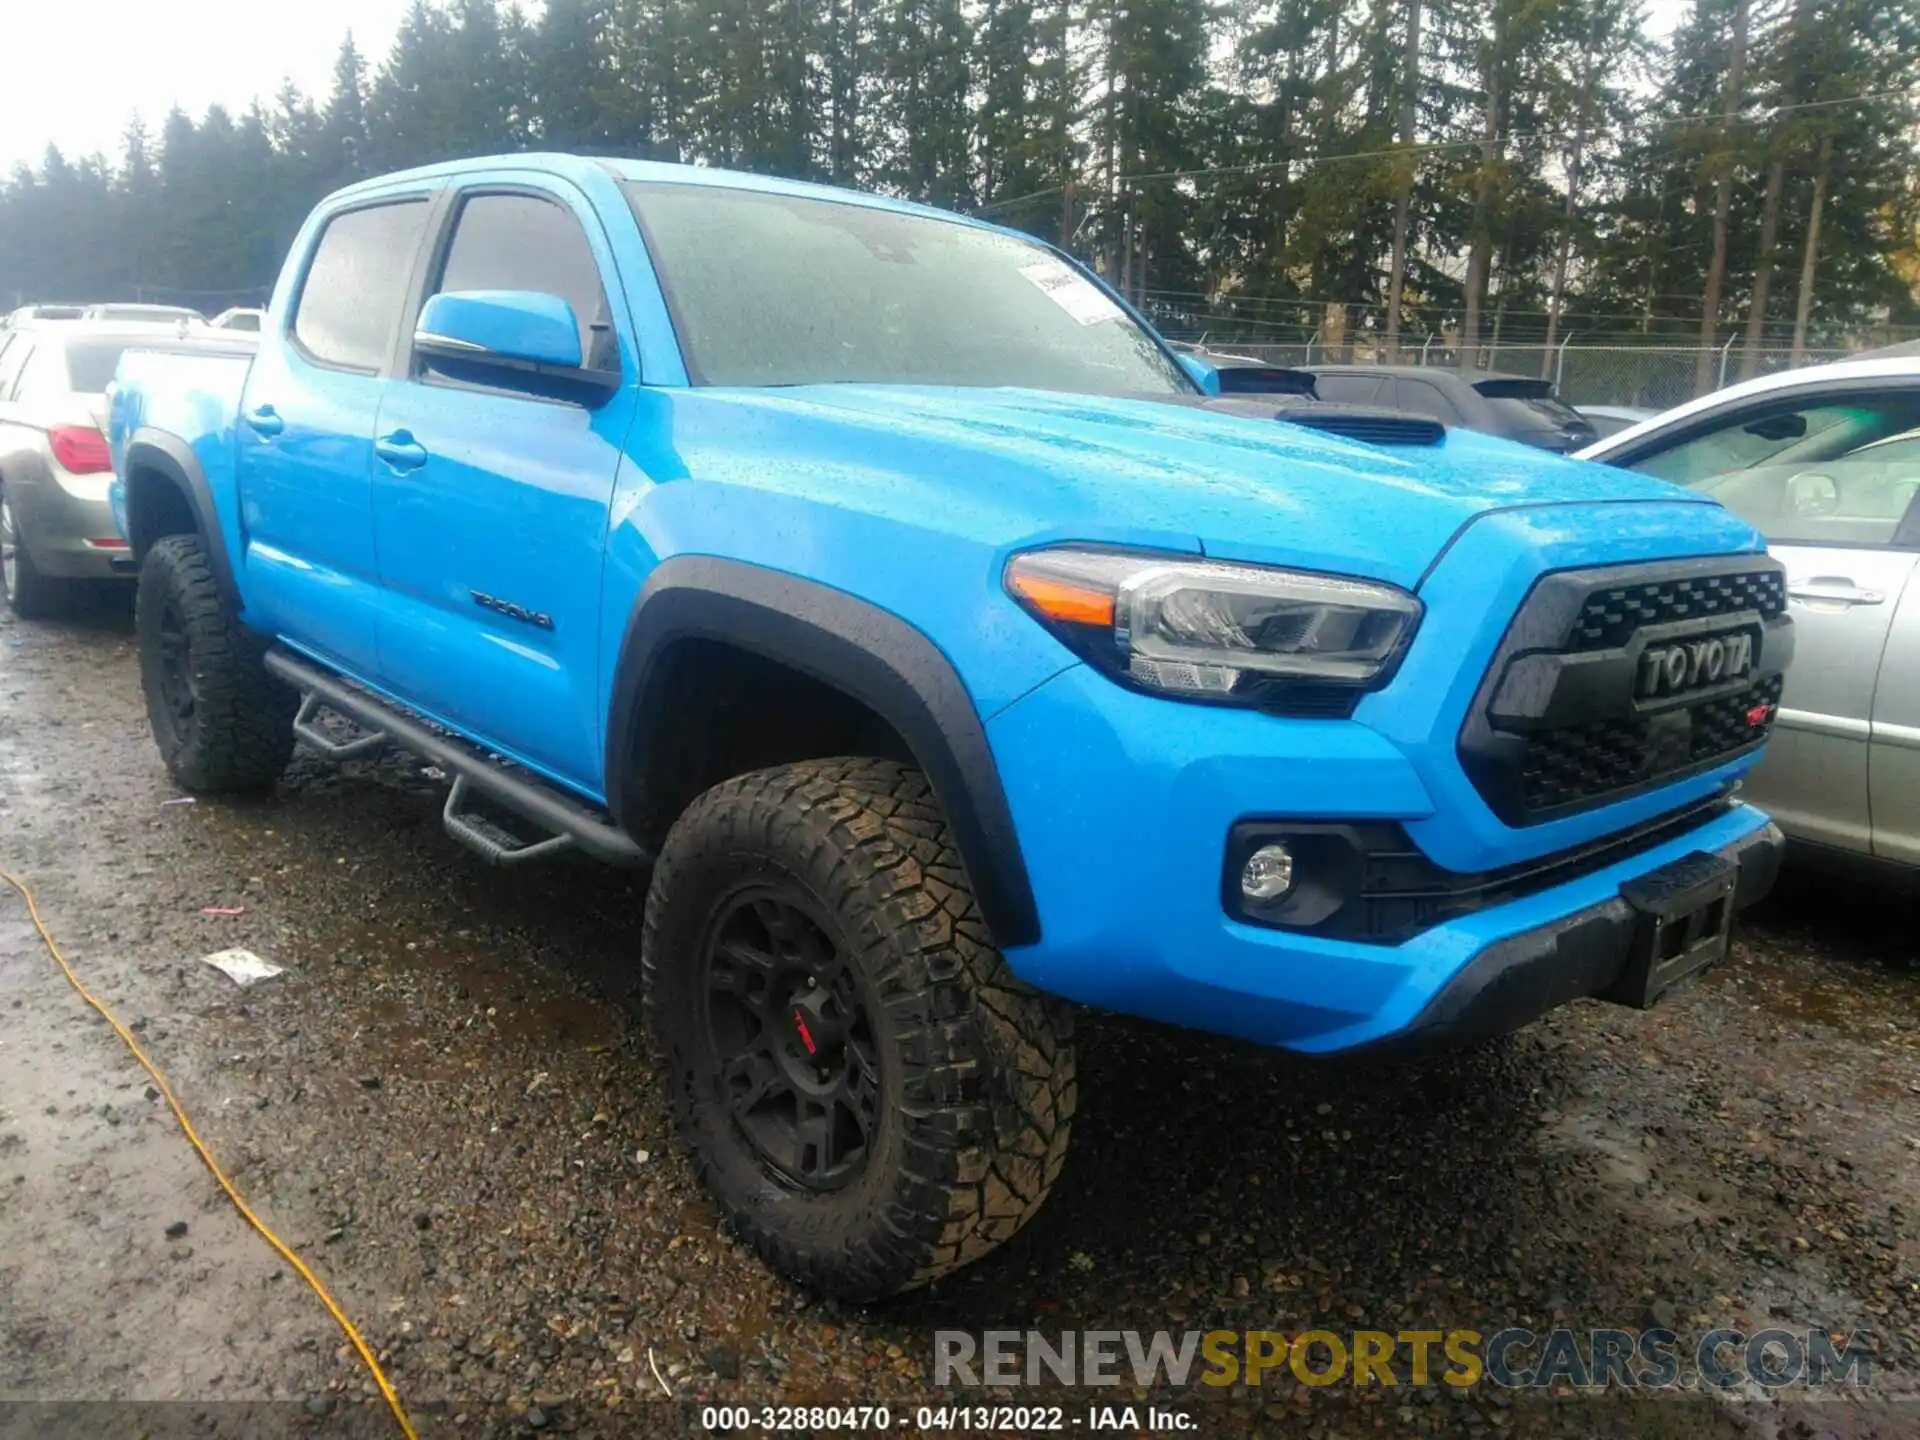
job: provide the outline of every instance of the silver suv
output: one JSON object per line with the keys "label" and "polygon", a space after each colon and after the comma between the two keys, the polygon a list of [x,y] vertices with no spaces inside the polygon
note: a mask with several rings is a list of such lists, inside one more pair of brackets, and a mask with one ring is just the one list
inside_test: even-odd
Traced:
{"label": "silver suv", "polygon": [[103,427],[107,394],[123,349],[170,334],[169,328],[149,326],[103,326],[80,322],[30,323],[0,333],[0,589],[9,608],[24,619],[56,614],[72,600],[76,583],[132,580],[134,569],[127,546],[114,525],[107,502],[111,465]]}

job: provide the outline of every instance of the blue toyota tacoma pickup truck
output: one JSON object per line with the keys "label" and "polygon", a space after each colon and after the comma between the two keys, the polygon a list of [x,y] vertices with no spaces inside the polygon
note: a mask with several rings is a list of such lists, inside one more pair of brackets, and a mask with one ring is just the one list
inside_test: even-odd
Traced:
{"label": "blue toyota tacoma pickup truck", "polygon": [[1770,886],[1781,837],[1733,792],[1766,738],[1792,643],[1781,572],[1749,525],[1695,494],[1471,434],[1227,399],[1074,261],[1022,235],[902,202],[711,170],[522,155],[413,170],[342,190],[310,216],[280,277],[256,355],[129,352],[111,406],[115,511],[140,565],[136,632],[151,727],[172,776],[199,793],[272,787],[298,739],[332,755],[402,746],[449,772],[448,832],[497,864],[568,850],[652,870],[640,961],[648,1032],[694,1162],[737,1229],[791,1275],[851,1297],[914,1286],[984,1254],[1030,1218],[1060,1174],[1076,1099],[1071,1005],[1093,1005],[1314,1054],[1454,1042],[1506,1031],[1578,996],[1642,1005],[1726,951],[1732,914]]}

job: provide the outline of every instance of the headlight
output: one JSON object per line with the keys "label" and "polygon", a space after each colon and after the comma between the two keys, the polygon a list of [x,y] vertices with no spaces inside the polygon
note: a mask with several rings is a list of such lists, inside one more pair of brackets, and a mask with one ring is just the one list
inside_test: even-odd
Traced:
{"label": "headlight", "polygon": [[1288,708],[1288,699],[1333,693],[1344,701],[1388,679],[1419,619],[1422,605],[1413,595],[1385,584],[1268,567],[1076,547],[1058,547],[1020,553],[1009,561],[1004,580],[1010,594],[1075,652],[1116,678],[1146,690],[1181,698]]}

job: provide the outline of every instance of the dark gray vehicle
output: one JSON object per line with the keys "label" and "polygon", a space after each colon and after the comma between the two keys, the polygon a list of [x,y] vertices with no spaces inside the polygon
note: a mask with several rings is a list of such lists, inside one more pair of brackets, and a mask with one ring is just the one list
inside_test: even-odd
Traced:
{"label": "dark gray vehicle", "polygon": [[1196,402],[1209,409],[1256,418],[1270,418],[1377,444],[1431,446],[1444,442],[1445,428],[1428,417],[1411,416],[1388,407],[1329,403],[1319,394],[1314,375],[1306,370],[1274,365],[1252,358],[1209,351],[1195,345],[1176,350],[1183,366],[1199,381],[1209,398]]}
{"label": "dark gray vehicle", "polygon": [[1597,437],[1593,424],[1556,397],[1551,381],[1487,371],[1465,371],[1416,366],[1311,365],[1300,367],[1314,375],[1319,399],[1345,404],[1386,408],[1437,419],[1444,424],[1500,436],[1554,452],[1569,452],[1594,442]]}

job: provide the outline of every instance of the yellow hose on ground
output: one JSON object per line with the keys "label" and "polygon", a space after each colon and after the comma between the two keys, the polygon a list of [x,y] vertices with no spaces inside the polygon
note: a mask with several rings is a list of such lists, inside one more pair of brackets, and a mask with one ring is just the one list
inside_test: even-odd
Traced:
{"label": "yellow hose on ground", "polygon": [[0,878],[21,895],[31,922],[48,951],[80,997],[106,1021],[146,1071],[172,1111],[186,1137],[229,1200],[247,1222],[312,1289],[365,1363],[406,1439],[419,1440],[418,1434],[369,1344],[314,1272],[248,1205],[200,1137],[162,1072],[117,1017],[87,990],[44,923],[30,888],[7,871],[0,870]]}

